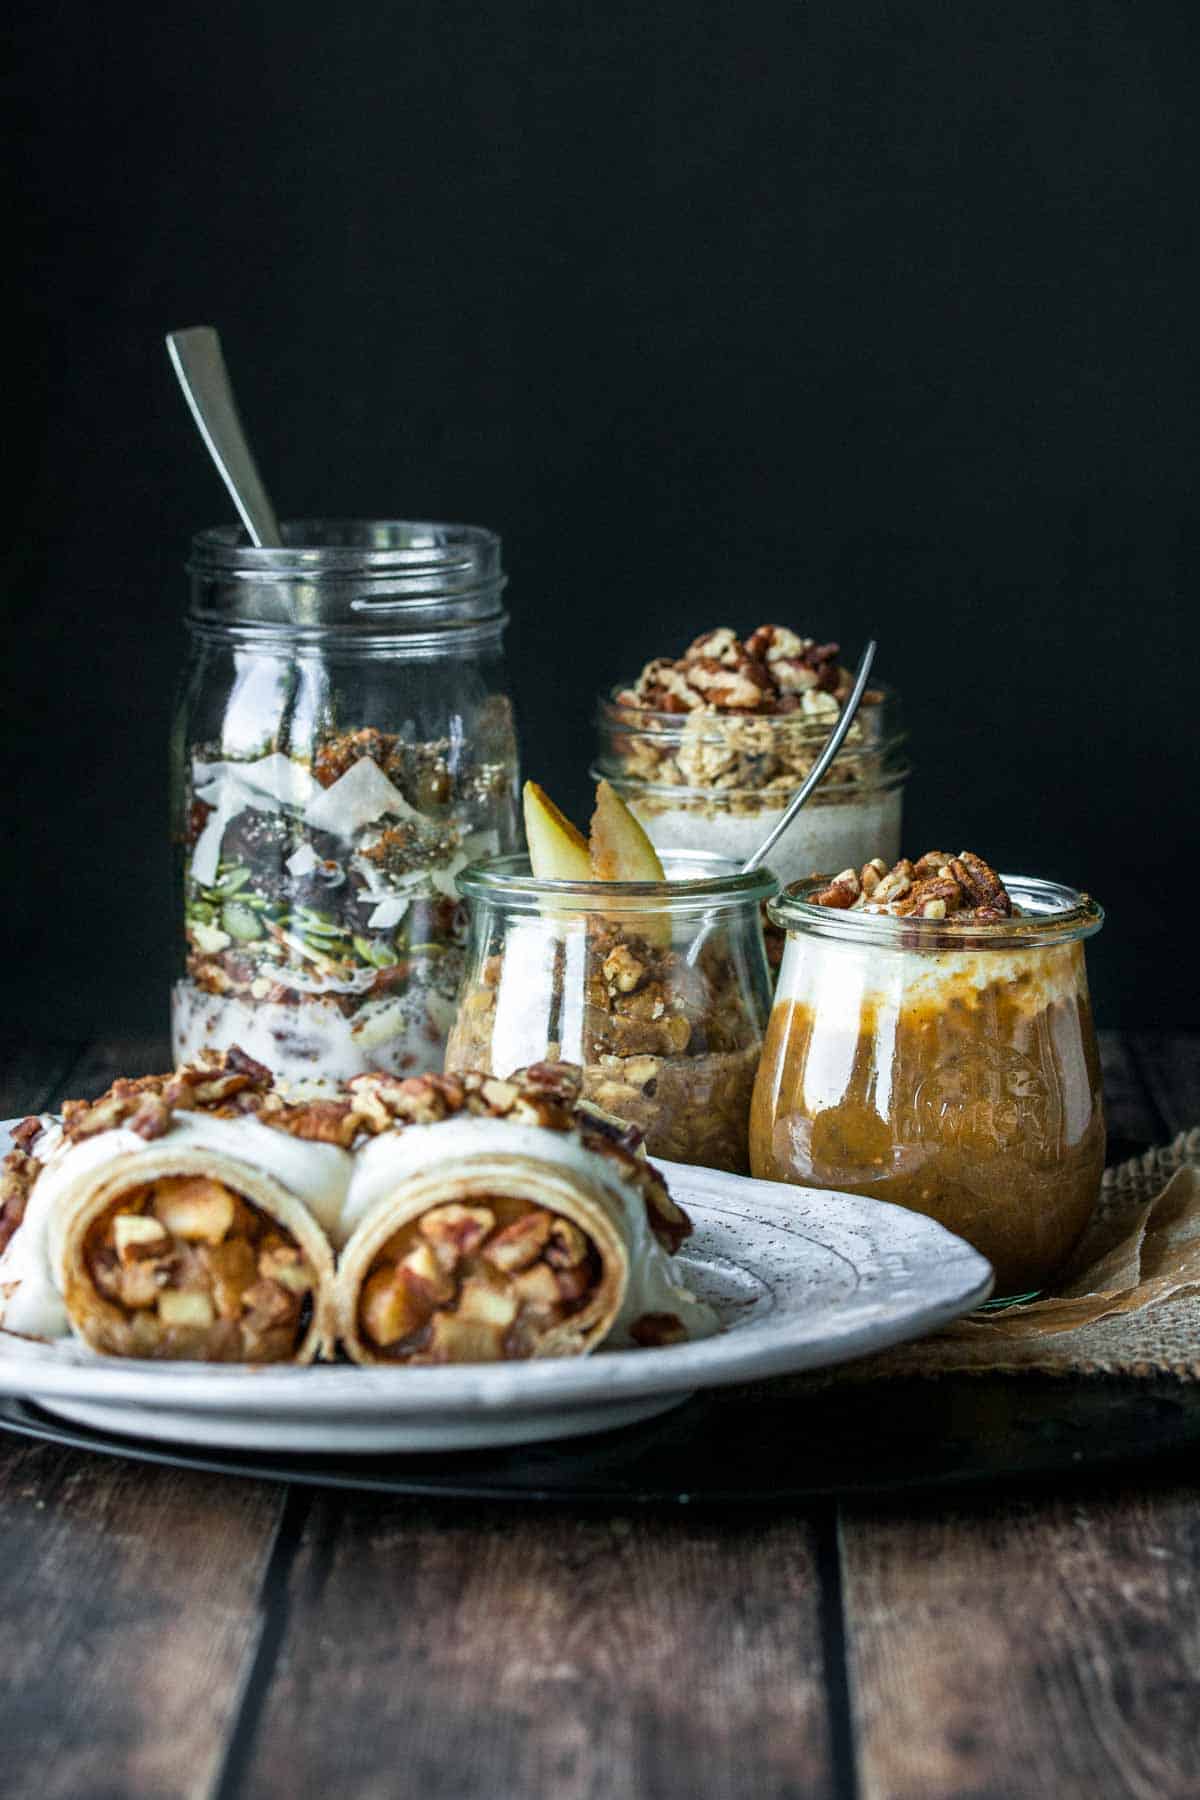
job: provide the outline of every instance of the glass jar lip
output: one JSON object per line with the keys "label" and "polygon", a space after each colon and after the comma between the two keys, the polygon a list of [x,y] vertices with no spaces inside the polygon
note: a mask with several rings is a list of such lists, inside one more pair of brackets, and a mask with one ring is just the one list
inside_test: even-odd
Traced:
{"label": "glass jar lip", "polygon": [[[654,735],[681,733],[690,721],[699,718],[711,721],[714,737],[720,737],[722,727],[728,722],[761,724],[781,732],[810,731],[824,738],[829,732],[831,715],[817,716],[797,712],[780,714],[728,711],[669,712],[620,701],[619,695],[626,690],[619,682],[599,696],[601,723],[613,725],[625,731],[634,730],[643,719]],[[899,692],[888,683],[873,678],[863,701],[869,712],[897,706],[900,700]],[[879,696],[872,705],[867,699],[872,694]]]}
{"label": "glass jar lip", "polygon": [[500,574],[501,537],[486,527],[460,523],[382,518],[321,518],[281,521],[282,547],[253,546],[242,526],[229,524],[203,529],[192,536],[189,568],[198,573],[247,573],[284,578],[322,573],[391,573],[475,581]]}
{"label": "glass jar lip", "polygon": [[239,525],[222,525],[195,534],[186,568],[193,580],[189,619],[192,624],[254,626],[275,634],[307,634],[336,631],[399,633],[449,630],[505,620],[500,601],[506,581],[501,565],[501,540],[495,532],[476,525],[390,519],[314,519],[283,521],[281,548],[256,548]]}
{"label": "glass jar lip", "polygon": [[581,913],[664,912],[674,916],[726,907],[756,906],[776,893],[779,882],[767,867],[743,874],[739,862],[712,852],[664,852],[660,854],[669,878],[673,867],[692,872],[664,883],[539,880],[531,874],[528,854],[516,853],[490,857],[468,865],[457,874],[458,889],[465,899],[500,902],[513,909],[540,911],[547,900],[570,903],[561,910]]}
{"label": "glass jar lip", "polygon": [[809,898],[829,882],[829,875],[810,877],[793,883],[768,902],[767,910],[772,922],[794,936],[813,936],[920,953],[943,953],[956,951],[1033,949],[1080,940],[1094,935],[1104,923],[1104,910],[1088,893],[1042,878],[1003,874],[1000,878],[1022,913],[998,921],[941,921],[820,907]]}

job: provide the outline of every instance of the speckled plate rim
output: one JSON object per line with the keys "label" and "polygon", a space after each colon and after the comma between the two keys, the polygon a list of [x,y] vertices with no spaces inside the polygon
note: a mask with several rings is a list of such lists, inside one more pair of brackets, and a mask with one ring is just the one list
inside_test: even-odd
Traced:
{"label": "speckled plate rim", "polygon": [[0,1333],[0,1393],[23,1397],[218,1415],[351,1423],[493,1418],[506,1411],[525,1416],[566,1407],[609,1407],[834,1365],[923,1336],[981,1304],[992,1290],[990,1264],[966,1243],[926,1217],[884,1202],[663,1162],[658,1164],[697,1227],[680,1256],[695,1284],[718,1305],[725,1329],[716,1337],[685,1345],[516,1364],[409,1369],[336,1366],[251,1368],[109,1360],[74,1341],[39,1342]]}

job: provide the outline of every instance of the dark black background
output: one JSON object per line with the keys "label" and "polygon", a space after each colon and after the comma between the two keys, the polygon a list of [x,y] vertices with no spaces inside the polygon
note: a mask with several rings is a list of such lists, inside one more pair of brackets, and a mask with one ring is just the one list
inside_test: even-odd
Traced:
{"label": "dark black background", "polygon": [[511,576],[511,662],[528,767],[583,813],[594,693],[710,624],[782,620],[857,652],[869,631],[881,639],[879,671],[904,691],[913,733],[907,847],[968,844],[1004,867],[1068,878],[1096,892],[1111,915],[1090,959],[1102,1023],[1194,1023],[1196,1012],[1195,718],[1200,564],[1197,18],[1193,0],[1062,0],[714,7],[433,0],[335,9],[286,0],[180,9],[41,3],[19,9],[16,62],[4,92],[16,213],[5,253],[14,312],[4,384],[11,467],[4,552],[4,963],[11,1012],[37,1030],[160,1024],[171,958],[163,761],[190,530],[229,515],[168,371],[163,331],[203,320],[221,327],[248,425],[281,511],[472,519],[502,532]]}

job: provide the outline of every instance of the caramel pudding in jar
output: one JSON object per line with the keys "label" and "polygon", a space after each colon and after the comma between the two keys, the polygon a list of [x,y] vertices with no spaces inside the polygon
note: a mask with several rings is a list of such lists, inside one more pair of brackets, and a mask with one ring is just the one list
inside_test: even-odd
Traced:
{"label": "caramel pudding in jar", "polygon": [[768,906],[788,938],[751,1110],[751,1166],[755,1176],[876,1197],[927,1214],[972,1243],[995,1267],[997,1296],[1015,1296],[1039,1289],[1065,1263],[1093,1212],[1103,1169],[1105,1145],[1100,1072],[1087,988],[1083,943],[1104,921],[1093,900],[1059,884],[1028,878],[998,877],[979,857],[931,852],[917,862],[883,863],[796,883]]}

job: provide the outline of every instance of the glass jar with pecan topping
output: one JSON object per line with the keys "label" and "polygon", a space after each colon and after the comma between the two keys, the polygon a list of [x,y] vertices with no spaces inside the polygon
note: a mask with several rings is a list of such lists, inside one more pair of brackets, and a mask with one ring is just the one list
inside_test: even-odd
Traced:
{"label": "glass jar with pecan topping", "polygon": [[1091,898],[1050,881],[1003,876],[1012,912],[1003,918],[986,905],[959,919],[935,896],[904,917],[859,892],[836,895],[823,879],[796,883],[767,909],[788,938],[753,1102],[750,1159],[756,1176],[885,1199],[931,1216],[967,1240],[993,1262],[1000,1297],[1035,1292],[1064,1264],[1087,1224],[1098,1195],[1105,1151],[1100,1070],[1088,994],[1083,941],[1100,929],[1104,914]]}
{"label": "glass jar with pecan topping", "polygon": [[[659,657],[647,665],[636,682],[601,698],[599,709],[600,752],[593,774],[607,778],[639,819],[657,850],[687,851],[702,843],[740,863],[751,855],[788,803],[823,748],[853,681],[838,659],[838,644],[818,644],[781,626],[761,626],[743,641],[726,628],[705,633],[677,661]],[[867,690],[845,746],[771,859],[783,883],[826,869],[837,869],[879,853],[894,858],[899,846],[903,787],[909,770],[904,757],[905,732],[898,695],[878,682]]]}
{"label": "glass jar with pecan topping", "polygon": [[758,907],[777,887],[769,870],[745,875],[721,856],[665,856],[666,883],[538,881],[524,856],[501,857],[463,870],[458,885],[472,908],[467,973],[446,1059],[447,1070],[476,1069],[502,1076],[534,1062],[564,1060],[583,1065],[585,1098],[642,1129],[649,1151],[664,1158],[742,1172],[747,1169],[750,1098],[770,1000]]}
{"label": "glass jar with pecan topping", "polygon": [[503,585],[499,538],[478,527],[389,521],[317,521],[284,525],[282,549],[254,549],[235,528],[203,532],[192,546],[189,658],[172,743],[172,824],[179,896],[180,964],[172,1008],[176,1060],[238,1044],[294,1091],[307,1095],[370,1068],[402,1073],[437,1065],[443,1051],[464,964],[466,921],[454,878],[467,861],[515,842],[518,754],[501,653]]}

